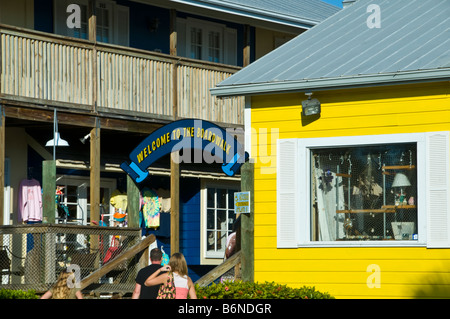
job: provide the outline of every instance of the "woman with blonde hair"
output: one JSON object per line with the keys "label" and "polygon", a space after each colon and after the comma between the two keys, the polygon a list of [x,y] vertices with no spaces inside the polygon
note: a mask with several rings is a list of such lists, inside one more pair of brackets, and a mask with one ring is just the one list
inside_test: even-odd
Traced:
{"label": "woman with blonde hair", "polygon": [[73,278],[71,278],[72,282],[72,285],[69,285],[69,276],[73,276],[73,272],[69,271],[62,271],[59,276],[57,281],[53,287],[44,294],[42,295],[40,299],[84,299],[80,290],[74,287],[75,283],[73,282]]}
{"label": "woman with blonde hair", "polygon": [[181,253],[174,253],[171,257],[168,265],[162,267],[158,270],[154,272],[151,276],[147,278],[144,284],[147,286],[151,286],[161,284],[166,284],[171,271],[173,273],[175,290],[176,295],[175,299],[187,299],[189,294],[190,299],[197,299],[195,287],[191,279],[188,275],[188,269],[186,261],[184,255]]}

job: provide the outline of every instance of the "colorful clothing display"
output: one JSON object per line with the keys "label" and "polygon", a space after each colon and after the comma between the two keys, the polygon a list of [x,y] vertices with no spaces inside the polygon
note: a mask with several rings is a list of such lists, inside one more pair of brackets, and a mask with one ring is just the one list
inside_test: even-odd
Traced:
{"label": "colorful clothing display", "polygon": [[156,192],[160,201],[161,207],[161,212],[170,212],[171,204],[170,191],[165,189],[160,188],[156,190]]}
{"label": "colorful clothing display", "polygon": [[115,190],[111,195],[110,203],[117,211],[126,212],[127,206],[127,195],[126,193],[122,193],[118,190]]}
{"label": "colorful clothing display", "polygon": [[42,195],[40,183],[34,179],[25,179],[21,181],[19,186],[18,201],[18,222],[38,221],[42,221],[43,216],[42,203]]}
{"label": "colorful clothing display", "polygon": [[142,207],[142,212],[144,220],[145,225],[147,228],[156,227],[160,227],[160,215],[161,205],[160,200],[158,196],[155,191],[146,188],[142,190],[142,200],[143,204]]}

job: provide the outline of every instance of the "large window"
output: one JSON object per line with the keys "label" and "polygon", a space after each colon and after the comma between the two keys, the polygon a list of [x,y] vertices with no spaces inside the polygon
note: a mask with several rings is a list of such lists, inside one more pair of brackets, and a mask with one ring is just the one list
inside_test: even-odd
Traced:
{"label": "large window", "polygon": [[[96,39],[100,42],[110,43],[129,46],[129,11],[128,7],[117,5],[115,1],[105,0],[100,0],[96,2],[95,14],[96,12]],[[89,39],[89,19],[88,0],[54,0],[55,12],[55,33],[62,35],[83,39]],[[67,26],[67,20],[74,12],[67,12],[67,7],[71,4],[77,4],[80,8],[80,28],[72,28]]]}
{"label": "large window", "polygon": [[311,241],[376,240],[418,240],[417,199],[417,148],[416,143],[383,144],[384,145],[311,149],[311,218],[312,224]]}
{"label": "large window", "polygon": [[189,18],[185,19],[177,18],[177,31],[178,35],[177,44],[177,54],[184,57],[219,63],[223,63],[236,65],[237,61],[236,29],[229,28],[224,25],[196,19]]}
{"label": "large window", "polygon": [[430,132],[422,133],[300,139],[279,139],[277,147],[277,247],[282,248],[289,248],[313,246],[403,246],[450,247],[450,204],[449,193],[450,189],[449,132]]}
{"label": "large window", "polygon": [[203,212],[204,225],[203,230],[204,250],[203,254],[205,258],[215,258],[223,260],[225,251],[227,238],[233,231],[233,225],[236,219],[234,208],[234,193],[238,191],[238,185],[210,184],[206,184],[203,190],[203,196],[206,197],[203,203]]}

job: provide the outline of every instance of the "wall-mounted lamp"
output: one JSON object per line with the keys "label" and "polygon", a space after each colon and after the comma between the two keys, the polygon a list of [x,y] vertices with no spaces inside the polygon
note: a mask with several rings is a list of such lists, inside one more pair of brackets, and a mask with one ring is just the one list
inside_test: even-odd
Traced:
{"label": "wall-mounted lamp", "polygon": [[83,137],[79,139],[84,145],[86,141],[86,140],[90,138],[90,133],[89,133]]}
{"label": "wall-mounted lamp", "polygon": [[53,130],[53,139],[49,140],[46,144],[46,146],[53,146],[53,160],[55,160],[55,147],[58,146],[69,146],[69,143],[65,140],[61,138],[59,133],[58,131],[57,112],[55,108],[54,111]]}
{"label": "wall-mounted lamp", "polygon": [[315,98],[311,99],[311,95],[314,93],[306,93],[304,94],[308,96],[308,99],[302,101],[302,111],[304,116],[308,116],[313,115],[320,114],[321,110],[321,105],[319,100]]}

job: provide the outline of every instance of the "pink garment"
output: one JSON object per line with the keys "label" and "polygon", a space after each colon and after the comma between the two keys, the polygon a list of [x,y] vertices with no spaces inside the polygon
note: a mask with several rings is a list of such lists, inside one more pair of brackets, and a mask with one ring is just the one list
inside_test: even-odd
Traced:
{"label": "pink garment", "polygon": [[41,187],[38,181],[34,179],[29,180],[25,179],[20,182],[18,197],[18,218],[19,222],[36,221],[42,221],[42,198]]}
{"label": "pink garment", "polygon": [[175,273],[173,273],[174,277],[174,282],[176,293],[176,298],[174,299],[187,299],[189,289],[187,276],[183,276],[183,277]]}

